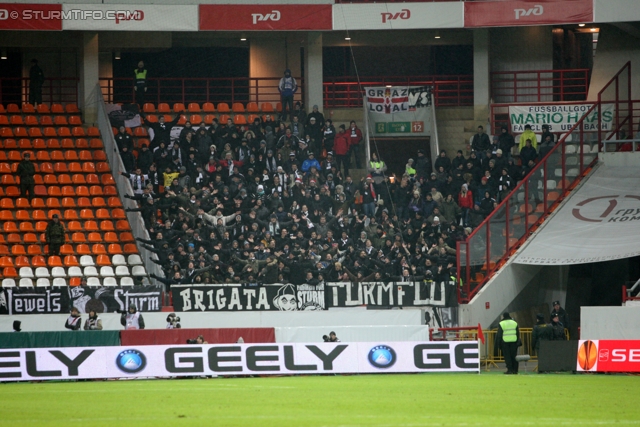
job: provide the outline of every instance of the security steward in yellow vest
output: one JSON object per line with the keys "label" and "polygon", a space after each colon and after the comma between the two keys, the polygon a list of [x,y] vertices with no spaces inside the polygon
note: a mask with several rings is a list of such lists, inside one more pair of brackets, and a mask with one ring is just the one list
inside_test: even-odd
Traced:
{"label": "security steward in yellow vest", "polygon": [[519,336],[519,328],[516,322],[511,317],[506,311],[503,315],[503,319],[499,324],[498,332],[496,338],[496,344],[502,351],[507,369],[506,374],[518,375],[518,363],[516,359],[517,349],[520,344]]}
{"label": "security steward in yellow vest", "polygon": [[144,103],[144,97],[147,90],[147,71],[144,67],[144,62],[140,61],[137,68],[134,71],[134,79],[135,101],[139,106],[142,110]]}

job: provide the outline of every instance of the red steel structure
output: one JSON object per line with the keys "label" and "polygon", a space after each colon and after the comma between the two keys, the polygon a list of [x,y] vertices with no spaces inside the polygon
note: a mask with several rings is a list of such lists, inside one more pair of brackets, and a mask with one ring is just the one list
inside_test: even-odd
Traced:
{"label": "red steel structure", "polygon": [[[42,93],[43,103],[47,104],[58,103],[63,104],[78,103],[78,88],[79,78],[46,78],[42,88]],[[29,78],[0,78],[0,104],[4,104],[15,103],[19,105],[28,102],[29,96]]]}
{"label": "red steel structure", "polygon": [[[562,135],[557,144],[473,232],[465,241],[457,243],[457,278],[463,282],[458,288],[458,299],[460,303],[468,303],[504,264],[530,236],[553,210],[557,208],[562,200],[590,170],[597,160],[597,153],[601,148],[603,140],[619,138],[624,130],[626,136],[633,127],[634,102],[630,100],[631,92],[631,65],[629,61],[604,87],[599,93],[598,100],[568,132]],[[614,104],[616,112],[611,131],[605,136],[602,130],[598,132],[585,132],[582,126],[586,118],[602,105]],[[540,197],[540,204],[530,203]]]}
{"label": "red steel structure", "polygon": [[355,77],[344,77],[325,79],[323,86],[323,103],[325,108],[357,108],[362,106],[365,87],[380,86],[433,86],[435,103],[436,106],[473,106],[473,75],[434,75],[434,76],[378,77],[362,77],[359,82]]}
{"label": "red steel structure", "polygon": [[536,70],[491,72],[491,97],[494,102],[501,103],[577,101],[586,100],[588,94],[590,69],[566,69],[562,70]]}

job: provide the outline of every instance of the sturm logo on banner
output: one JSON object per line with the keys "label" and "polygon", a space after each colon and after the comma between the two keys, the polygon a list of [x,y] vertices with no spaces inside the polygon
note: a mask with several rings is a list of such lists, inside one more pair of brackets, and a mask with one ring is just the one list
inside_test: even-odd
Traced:
{"label": "sturm logo on banner", "polygon": [[514,9],[515,15],[515,19],[518,20],[522,17],[526,17],[532,15],[536,16],[540,16],[544,14],[544,9],[542,5],[536,5],[532,8],[528,9]]}
{"label": "sturm logo on banner", "polygon": [[[588,198],[577,204],[572,211],[572,215],[577,219],[581,221],[598,223],[603,222],[611,223],[633,221],[640,221],[640,207],[635,207],[640,205],[640,196],[634,195],[613,195],[609,196],[603,196]],[[617,209],[620,201],[625,207]]]}
{"label": "sturm logo on banner", "polygon": [[130,374],[134,374],[139,372],[143,370],[146,366],[147,361],[145,355],[141,352],[135,349],[131,349],[129,350],[125,350],[118,354],[116,361],[116,366],[123,372]]}
{"label": "sturm logo on banner", "polygon": [[382,23],[385,23],[389,21],[400,19],[402,20],[406,20],[410,19],[411,15],[411,11],[408,9],[402,9],[401,11],[396,13],[386,12],[382,12],[381,15],[382,19]]}
{"label": "sturm logo on banner", "polygon": [[5,9],[0,9],[0,20],[14,19],[33,20],[108,20],[113,21],[117,24],[123,21],[140,21],[144,20],[144,11],[140,10],[109,10],[105,11],[99,10],[89,10],[73,9],[64,11],[58,10],[45,11],[45,10],[26,9],[22,10],[22,14],[16,11],[9,11]]}
{"label": "sturm logo on banner", "polygon": [[397,357],[396,353],[391,347],[384,345],[380,345],[372,348],[369,352],[367,357],[371,365],[377,368],[388,368],[394,365],[396,361]]}
{"label": "sturm logo on banner", "polygon": [[281,18],[281,14],[279,10],[274,10],[269,13],[264,14],[256,13],[251,13],[253,25],[254,24],[255,26],[258,22],[267,21],[279,21]]}

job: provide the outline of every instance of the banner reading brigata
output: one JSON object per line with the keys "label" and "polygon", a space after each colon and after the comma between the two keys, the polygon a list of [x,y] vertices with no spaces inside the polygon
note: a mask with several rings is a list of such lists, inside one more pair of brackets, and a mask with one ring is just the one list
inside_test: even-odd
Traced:
{"label": "banner reading brigata", "polygon": [[457,305],[455,282],[431,282],[381,282],[363,283],[341,282],[322,282],[316,285],[302,284],[298,285],[284,284],[261,286],[219,285],[172,285],[173,305],[176,311],[305,311],[326,310],[333,307],[352,307],[365,305],[375,307],[453,307]]}
{"label": "banner reading brigata", "polygon": [[577,367],[577,371],[582,372],[640,372],[640,340],[581,340],[578,348]]}
{"label": "banner reading brigata", "polygon": [[94,347],[11,349],[0,351],[0,381],[157,377],[252,375],[290,375],[371,373],[479,372],[479,360],[478,343],[474,341],[456,342],[449,341],[440,343],[408,342],[257,344],[114,347]]}
{"label": "banner reading brigata", "polygon": [[266,30],[278,30],[282,31],[303,30],[332,30],[332,4],[314,4],[270,4],[238,4],[234,5],[228,4],[200,4],[199,9],[199,27],[200,31],[239,30],[251,31]]}
{"label": "banner reading brigata", "polygon": [[371,132],[376,136],[386,137],[429,136],[432,131],[432,86],[410,86],[406,87],[394,86],[392,87],[369,87],[365,89],[367,113]]}
{"label": "banner reading brigata", "polygon": [[48,288],[27,288],[21,287],[0,289],[0,314],[11,315],[34,314],[68,313],[72,307],[76,307],[81,313],[88,313],[91,309],[99,313],[105,313],[125,310],[133,303],[139,311],[161,311],[162,286],[136,286],[134,287],[82,287]]}
{"label": "banner reading brigata", "polygon": [[593,107],[593,104],[584,104],[556,105],[551,104],[547,105],[517,105],[509,107],[509,114],[511,126],[513,132],[523,132],[525,125],[531,125],[533,132],[542,132],[542,125],[548,124],[551,132],[568,132],[585,114],[589,113],[585,120],[583,126],[583,131],[611,130],[614,116],[614,110],[615,106],[612,104],[605,104],[602,109],[602,113],[601,118],[597,107],[591,112],[588,111]]}
{"label": "banner reading brigata", "polygon": [[55,30],[59,31],[63,29],[62,22],[62,4],[35,4],[13,3],[0,3],[0,30]]}

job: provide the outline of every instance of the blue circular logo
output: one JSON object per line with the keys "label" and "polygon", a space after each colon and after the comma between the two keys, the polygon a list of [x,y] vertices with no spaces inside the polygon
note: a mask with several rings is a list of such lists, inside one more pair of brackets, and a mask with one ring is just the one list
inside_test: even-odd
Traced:
{"label": "blue circular logo", "polygon": [[118,354],[116,361],[116,366],[123,372],[131,374],[137,373],[143,370],[146,366],[146,358],[143,353],[139,351],[134,349],[125,350]]}
{"label": "blue circular logo", "polygon": [[391,347],[384,345],[374,346],[369,352],[368,355],[368,359],[371,365],[377,368],[388,368],[394,365],[397,359],[395,351]]}

